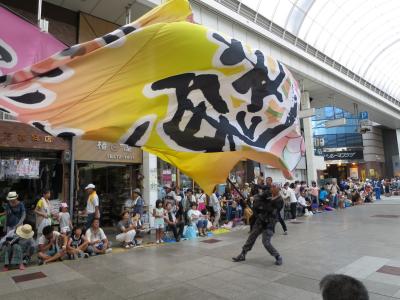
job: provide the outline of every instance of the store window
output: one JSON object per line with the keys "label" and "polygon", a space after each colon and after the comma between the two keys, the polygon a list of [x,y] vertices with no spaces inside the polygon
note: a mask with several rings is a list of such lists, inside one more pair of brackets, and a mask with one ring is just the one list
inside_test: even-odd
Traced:
{"label": "store window", "polygon": [[166,162],[159,158],[158,159],[158,174],[159,198],[163,196],[162,190],[165,185],[169,185],[173,187],[178,186],[183,190],[196,188],[196,183],[194,183],[192,178],[185,174],[181,172],[174,166]]}
{"label": "store window", "polygon": [[27,222],[35,225],[35,217],[33,213],[36,203],[39,199],[43,190],[50,190],[53,198],[59,200],[63,198],[62,192],[63,190],[63,167],[61,163],[61,153],[53,152],[38,152],[8,151],[4,150],[0,152],[0,195],[1,199],[6,199],[8,191],[16,191],[21,199],[24,203],[27,209]]}
{"label": "store window", "polygon": [[81,209],[85,208],[87,196],[84,189],[89,183],[95,184],[100,201],[100,209],[102,217],[101,221],[103,225],[112,225],[119,217],[125,202],[130,196],[133,189],[137,187],[137,180],[136,175],[139,171],[139,166],[135,165],[119,165],[96,163],[78,163],[77,167],[78,185],[80,187],[78,193],[79,205]]}

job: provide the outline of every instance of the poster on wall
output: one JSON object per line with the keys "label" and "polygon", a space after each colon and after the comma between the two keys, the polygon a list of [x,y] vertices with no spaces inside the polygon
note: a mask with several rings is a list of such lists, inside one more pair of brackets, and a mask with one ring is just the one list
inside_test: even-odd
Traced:
{"label": "poster on wall", "polygon": [[369,169],[369,174],[371,177],[375,177],[375,169]]}
{"label": "poster on wall", "polygon": [[356,166],[355,168],[351,168],[349,169],[350,173],[350,178],[355,179],[359,179],[358,173],[358,169]]}
{"label": "poster on wall", "polygon": [[164,185],[171,185],[172,183],[172,173],[171,169],[166,169],[168,170],[163,170],[162,173],[162,181]]}

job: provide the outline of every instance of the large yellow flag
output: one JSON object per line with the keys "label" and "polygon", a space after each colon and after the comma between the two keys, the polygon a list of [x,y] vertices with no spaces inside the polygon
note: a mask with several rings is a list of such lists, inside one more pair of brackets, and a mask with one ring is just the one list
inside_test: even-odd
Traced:
{"label": "large yellow flag", "polygon": [[29,68],[0,78],[0,108],[14,114],[18,120],[31,124],[54,135],[69,133],[88,139],[123,143],[134,146],[139,146],[171,163],[193,178],[209,193],[215,184],[224,182],[230,170],[241,159],[252,159],[281,169],[288,177],[300,158],[302,150],[302,140],[299,130],[298,114],[300,93],[297,82],[283,64],[257,50],[253,50],[239,41],[192,22],[192,13],[187,0],[171,0],[151,11],[136,21],[98,39],[69,48]]}

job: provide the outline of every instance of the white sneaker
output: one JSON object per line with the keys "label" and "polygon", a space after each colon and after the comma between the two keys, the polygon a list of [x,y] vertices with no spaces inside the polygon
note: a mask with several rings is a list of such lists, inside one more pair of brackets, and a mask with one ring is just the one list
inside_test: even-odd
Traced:
{"label": "white sneaker", "polygon": [[161,238],[160,243],[164,243],[164,242]]}
{"label": "white sneaker", "polygon": [[158,240],[157,239],[156,244],[159,244],[161,242]]}
{"label": "white sneaker", "polygon": [[112,248],[108,248],[108,250],[107,248],[105,253],[107,254],[112,253]]}

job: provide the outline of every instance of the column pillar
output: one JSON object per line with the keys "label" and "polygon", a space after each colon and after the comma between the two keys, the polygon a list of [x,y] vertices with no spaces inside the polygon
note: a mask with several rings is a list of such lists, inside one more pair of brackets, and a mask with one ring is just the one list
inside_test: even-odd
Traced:
{"label": "column pillar", "polygon": [[[307,179],[309,185],[313,181],[317,181],[317,172],[315,163],[314,146],[313,137],[312,122],[311,117],[307,117],[302,119],[303,123],[304,135],[306,150]],[[309,92],[303,91],[301,98],[301,110],[311,109]]]}
{"label": "column pillar", "polygon": [[151,212],[152,212],[158,197],[158,191],[157,168],[157,156],[147,152],[143,151],[143,173],[144,177],[143,182],[143,197],[147,206],[148,204],[149,216],[150,226],[153,227],[154,220],[151,216]]}
{"label": "column pillar", "polygon": [[400,156],[400,129],[396,129],[397,146],[397,149]]}

